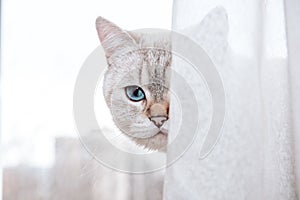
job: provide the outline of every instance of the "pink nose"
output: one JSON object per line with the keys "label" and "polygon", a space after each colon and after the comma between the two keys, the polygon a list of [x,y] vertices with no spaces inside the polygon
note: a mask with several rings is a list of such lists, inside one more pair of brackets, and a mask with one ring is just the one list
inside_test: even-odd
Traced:
{"label": "pink nose", "polygon": [[153,117],[148,118],[151,120],[149,121],[151,121],[159,128],[162,126],[165,121],[167,121],[167,117],[163,116],[155,116]]}

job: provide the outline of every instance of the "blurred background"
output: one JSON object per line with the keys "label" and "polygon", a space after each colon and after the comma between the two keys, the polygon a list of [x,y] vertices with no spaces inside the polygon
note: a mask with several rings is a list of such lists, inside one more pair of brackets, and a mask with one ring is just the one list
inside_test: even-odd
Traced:
{"label": "blurred background", "polygon": [[[75,80],[81,66],[85,59],[99,44],[95,27],[95,20],[97,16],[103,16],[123,28],[129,30],[141,28],[159,28],[170,29],[171,23],[172,0],[132,0],[128,1],[118,0],[91,0],[87,1],[67,0],[60,1],[56,0],[50,1],[30,0],[26,1],[16,0],[2,0],[1,13],[1,117],[1,148],[3,184],[1,194],[3,200],[27,200],[70,199],[74,200],[113,199],[140,199],[143,195],[147,195],[147,191],[136,191],[129,185],[136,181],[139,185],[148,184],[143,177],[130,177],[129,175],[116,173],[96,163],[79,142],[72,115],[72,98]],[[106,110],[100,119],[109,131],[113,129]],[[156,176],[151,176],[153,185],[157,180],[162,187],[161,180]],[[111,191],[119,191],[112,194]],[[102,108],[106,109],[104,103]],[[133,192],[137,196],[132,196]]]}

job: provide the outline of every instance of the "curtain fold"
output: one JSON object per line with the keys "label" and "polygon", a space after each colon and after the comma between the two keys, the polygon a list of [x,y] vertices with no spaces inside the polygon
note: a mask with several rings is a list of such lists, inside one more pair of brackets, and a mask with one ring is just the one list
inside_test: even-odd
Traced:
{"label": "curtain fold", "polygon": [[[202,118],[206,115],[209,119],[210,109],[201,109],[210,105],[210,100],[203,100],[199,94],[197,98],[201,115],[198,136],[191,146],[179,160],[168,168],[166,172],[164,192],[164,199],[202,199],[207,200],[228,199],[232,200],[239,199],[297,200],[296,172],[300,166],[295,164],[299,155],[299,105],[299,87],[295,73],[299,74],[299,59],[296,55],[299,42],[298,35],[292,30],[296,23],[291,24],[289,20],[300,13],[295,11],[296,1],[285,7],[284,0],[264,1],[257,0],[229,1],[215,0],[211,1],[185,0],[174,0],[173,15],[173,30],[180,32],[189,36],[204,48],[214,62],[223,82],[226,98],[226,114],[221,136],[211,153],[203,160],[199,159],[199,152],[204,141],[204,137],[209,127],[209,120]],[[189,65],[175,60],[174,69],[180,71],[188,70]],[[198,83],[199,79],[193,78],[195,90],[205,90]],[[225,12],[227,17],[212,18],[215,14],[211,12]],[[290,16],[289,11],[294,9],[294,14]],[[220,35],[224,35],[223,41],[219,39]],[[289,30],[286,34],[286,25]],[[188,98],[182,95],[181,99]],[[211,11],[216,6],[220,7]],[[176,111],[180,108],[172,108]],[[169,156],[173,152],[168,152]]]}
{"label": "curtain fold", "polygon": [[299,58],[300,50],[300,26],[299,28],[300,20],[300,1],[294,0],[285,0],[285,11],[287,34],[288,58],[290,85],[291,99],[291,112],[292,128],[295,140],[294,141],[296,164],[297,185],[298,199],[300,195],[300,81],[299,77],[300,73],[300,56]]}

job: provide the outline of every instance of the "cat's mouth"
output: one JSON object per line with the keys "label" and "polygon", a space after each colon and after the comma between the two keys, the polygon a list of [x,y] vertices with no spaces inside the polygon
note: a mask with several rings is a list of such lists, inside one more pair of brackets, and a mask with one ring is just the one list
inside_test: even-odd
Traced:
{"label": "cat's mouth", "polygon": [[156,134],[160,134],[163,135],[167,137],[168,136],[168,132],[165,130],[161,130]]}
{"label": "cat's mouth", "polygon": [[161,134],[167,136],[168,136],[168,133],[167,133],[163,131],[158,131],[157,134]]}

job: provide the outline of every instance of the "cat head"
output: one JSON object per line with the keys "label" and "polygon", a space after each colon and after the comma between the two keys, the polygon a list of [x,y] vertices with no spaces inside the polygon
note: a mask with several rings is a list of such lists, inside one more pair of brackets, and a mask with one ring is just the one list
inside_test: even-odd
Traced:
{"label": "cat head", "polygon": [[[151,32],[150,30],[145,33],[125,31],[116,25],[101,17],[97,17],[96,24],[99,38],[105,52],[108,66],[107,70],[104,77],[103,91],[106,102],[112,114],[114,122],[122,132],[134,140],[138,144],[150,149],[159,150],[166,150],[168,135],[170,95],[169,91],[172,55],[171,52],[171,37],[169,32]],[[226,11],[222,8],[217,7],[208,13],[200,23],[183,30],[184,33],[194,39],[207,53],[216,64],[221,63],[227,48],[228,22]]]}
{"label": "cat head", "polygon": [[108,68],[104,76],[103,89],[104,97],[113,117],[113,120],[118,128],[137,143],[149,149],[160,150],[164,150],[167,144],[169,116],[169,85],[171,61],[172,57],[170,52],[171,48],[171,44],[169,34],[153,32],[141,33],[125,31],[102,17],[98,17],[96,23],[99,38],[106,55]]}

